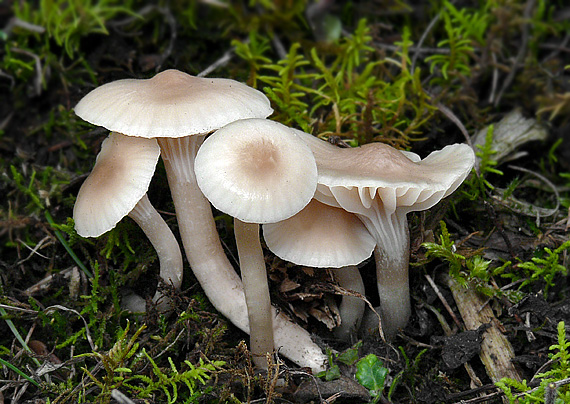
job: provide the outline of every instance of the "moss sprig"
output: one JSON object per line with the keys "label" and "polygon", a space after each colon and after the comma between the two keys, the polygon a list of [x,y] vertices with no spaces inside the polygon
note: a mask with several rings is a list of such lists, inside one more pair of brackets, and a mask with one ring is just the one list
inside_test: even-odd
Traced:
{"label": "moss sprig", "polygon": [[430,98],[422,88],[420,68],[412,74],[409,69],[410,63],[408,52],[411,45],[409,29],[404,29],[403,36],[393,57],[384,57],[373,45],[368,23],[364,19],[359,21],[353,33],[342,38],[329,47],[315,46],[308,48],[298,43],[292,43],[285,58],[276,62],[270,61],[268,41],[257,34],[251,35],[248,42],[234,42],[237,54],[247,62],[250,68],[250,82],[265,85],[263,89],[276,107],[273,118],[288,125],[295,125],[308,132],[315,132],[325,138],[332,135],[342,136],[354,146],[375,141],[382,141],[404,148],[408,146],[410,141],[421,137],[421,130],[435,113],[436,109],[431,103]]}

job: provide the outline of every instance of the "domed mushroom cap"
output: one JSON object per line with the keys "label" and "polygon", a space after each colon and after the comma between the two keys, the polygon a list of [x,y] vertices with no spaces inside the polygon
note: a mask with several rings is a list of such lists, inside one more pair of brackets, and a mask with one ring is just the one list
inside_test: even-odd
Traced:
{"label": "domed mushroom cap", "polygon": [[268,99],[261,92],[234,80],[219,78],[201,78],[192,76],[177,70],[166,70],[149,79],[124,79],[105,84],[88,93],[75,107],[75,113],[83,119],[91,123],[125,135],[149,138],[158,137],[176,138],[196,134],[205,134],[236,120],[250,118],[265,118],[273,112]]}
{"label": "domed mushroom cap", "polygon": [[244,222],[257,223],[267,223],[279,221],[291,217],[308,204],[315,192],[317,181],[317,170],[313,154],[306,144],[301,140],[287,127],[279,123],[263,119],[248,119],[234,122],[223,127],[207,138],[198,151],[195,162],[195,172],[198,185],[204,194],[216,208]]}
{"label": "domed mushroom cap", "polygon": [[318,192],[316,197],[323,202],[337,207],[339,202],[344,208],[357,213],[372,206],[374,198],[379,195],[386,212],[391,213],[398,207],[405,212],[426,210],[454,191],[468,175],[474,164],[475,156],[471,148],[465,144],[453,144],[432,153],[422,160],[415,153],[403,152],[381,143],[373,143],[355,148],[338,148],[307,134],[302,135],[295,131],[310,147],[314,153],[318,168]]}
{"label": "domed mushroom cap", "polygon": [[104,141],[92,172],[87,178],[80,189],[75,203],[73,215],[77,233],[84,237],[96,237],[115,227],[118,222],[132,210],[142,197],[146,194],[160,154],[160,150],[156,140],[124,136],[117,133],[111,133]]}
{"label": "domed mushroom cap", "polygon": [[376,244],[374,238],[356,216],[342,209],[326,205],[313,199],[305,208],[295,215],[283,221],[263,225],[263,233],[267,246],[275,255],[294,264],[320,268],[338,268],[350,265],[356,265],[370,257]]}

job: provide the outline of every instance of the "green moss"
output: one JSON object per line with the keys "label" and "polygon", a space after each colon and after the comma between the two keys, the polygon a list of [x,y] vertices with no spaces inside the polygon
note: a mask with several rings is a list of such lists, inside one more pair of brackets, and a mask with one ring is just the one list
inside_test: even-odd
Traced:
{"label": "green moss", "polygon": [[[553,134],[560,133],[566,119],[568,74],[560,45],[570,22],[556,17],[566,3],[541,0],[525,15],[525,2],[476,1],[458,4],[444,0],[422,5],[405,2],[339,2],[309,21],[305,11],[315,3],[303,0],[232,2],[225,7],[192,0],[151,4],[146,2],[40,0],[36,2],[14,1],[10,15],[29,24],[6,26],[0,33],[0,83],[9,95],[0,118],[0,206],[2,304],[26,307],[27,313],[9,309],[1,320],[0,357],[13,365],[6,378],[32,377],[41,387],[28,386],[26,400],[40,394],[55,402],[108,402],[111,389],[119,387],[132,398],[154,397],[159,401],[190,402],[209,399],[201,395],[217,383],[206,379],[221,369],[206,357],[224,361],[231,376],[249,389],[241,395],[229,388],[224,393],[229,401],[258,400],[264,391],[263,378],[253,375],[241,348],[233,345],[244,336],[220,319],[190,276],[185,276],[184,289],[191,291],[175,295],[175,312],[169,318],[150,312],[137,319],[120,309],[120,292],[125,286],[136,286],[142,272],[157,269],[156,256],[140,231],[127,220],[99,239],[83,239],[73,231],[72,208],[83,175],[90,171],[100,142],[107,134],[78,119],[71,110],[81,95],[98,85],[122,77],[152,77],[156,69],[177,68],[192,73],[200,72],[226,53],[233,56],[210,75],[241,79],[267,93],[276,112],[271,118],[325,138],[339,136],[352,146],[378,141],[425,154],[446,144],[465,141],[457,126],[459,121],[470,134],[516,106],[551,121]],[[538,247],[509,262],[488,258],[478,247],[466,248],[442,225],[435,243],[425,245],[428,260],[440,260],[456,279],[491,297],[519,300],[528,293],[542,290],[549,299],[568,293],[555,284],[565,273],[562,256],[568,250],[562,221],[570,204],[567,169],[562,156],[566,145],[553,139],[545,146],[530,147],[525,166],[536,169],[557,186],[562,208],[552,223],[517,217],[489,196],[504,186],[504,198],[518,192],[522,180],[495,160],[490,130],[485,145],[478,149],[479,176],[473,175],[451,201],[453,208],[411,218],[412,234],[442,219],[473,235],[490,236],[497,223],[526,237]],[[31,328],[67,365],[86,369],[65,382],[51,384],[27,371],[40,366],[28,355],[15,355],[14,348]],[[413,401],[413,394],[401,386],[421,386],[423,376],[417,365],[421,356],[439,372],[437,354],[430,351],[411,361],[402,353],[399,365],[386,360],[383,366],[405,368],[405,373],[396,373],[387,395],[400,402]],[[79,300],[73,300],[65,281],[29,298],[20,293],[49,274],[56,274],[74,267],[83,268]],[[164,175],[152,185],[158,209],[173,211]],[[560,356],[545,381],[569,376],[556,365],[565,359]],[[440,381],[466,379],[451,371],[441,374]],[[482,207],[485,202],[498,213],[494,219]],[[509,282],[520,282],[508,291],[499,289]],[[127,317],[138,331],[130,332]],[[454,113],[454,121],[444,112],[446,108]],[[222,395],[213,388],[214,400]]]}

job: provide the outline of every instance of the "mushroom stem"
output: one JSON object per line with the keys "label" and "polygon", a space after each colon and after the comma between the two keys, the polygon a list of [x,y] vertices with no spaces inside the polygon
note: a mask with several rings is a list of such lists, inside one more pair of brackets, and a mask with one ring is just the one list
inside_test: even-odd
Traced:
{"label": "mushroom stem", "polygon": [[[210,205],[198,187],[194,172],[194,160],[197,151],[205,136],[192,136],[181,138],[162,138],[158,139],[178,220],[182,241],[188,261],[193,272],[208,298],[215,308],[241,330],[249,334],[249,325],[244,292],[242,282],[224,253],[216,229]],[[312,340],[308,332],[272,308],[275,346],[285,356],[302,367],[309,367],[318,372],[323,370],[327,359],[319,347]]]}
{"label": "mushroom stem", "polygon": [[[374,209],[375,213],[382,218],[374,221],[364,215],[358,215],[368,229],[377,240],[377,246],[374,251],[376,267],[378,289],[381,306],[382,328],[385,338],[392,339],[399,328],[404,328],[411,314],[411,305],[410,301],[408,268],[409,264],[409,232],[406,215],[402,212],[396,212],[392,214],[387,214],[381,209]],[[382,227],[373,225],[374,222],[383,223]]]}
{"label": "mushroom stem", "polygon": [[380,297],[381,308],[382,328],[385,337],[389,340],[393,338],[399,328],[405,327],[411,314],[411,307],[409,290],[408,271],[408,257],[390,257],[384,252],[377,248],[374,253],[377,271],[378,289]]}
{"label": "mushroom stem", "polygon": [[255,223],[245,223],[234,217],[234,229],[246,302],[248,313],[250,332],[250,348],[255,365],[267,370],[266,354],[273,351],[273,330],[270,297],[265,263],[259,235],[259,225]]}
{"label": "mushroom stem", "polygon": [[[358,330],[365,310],[365,301],[361,298],[354,296],[349,296],[343,295],[341,303],[339,308],[341,320],[341,325],[334,330],[335,336],[340,339],[347,341],[353,333]],[[358,293],[364,296],[365,292],[364,283],[357,266],[350,265],[345,267],[333,269],[334,276],[338,283],[344,288]]]}
{"label": "mushroom stem", "polygon": [[[160,267],[160,278],[167,284],[177,289],[181,288],[183,269],[183,264],[182,257],[179,245],[172,232],[166,223],[149,201],[146,193],[128,215],[138,224],[148,238],[155,249],[159,259]],[[157,305],[159,312],[167,312],[170,308],[170,299],[157,290],[153,299]]]}
{"label": "mushroom stem", "polygon": [[158,139],[174,204],[182,242],[190,267],[207,296],[216,309],[238,327],[249,334],[247,311],[244,297],[233,303],[228,295],[234,291],[243,296],[243,289],[240,278],[229,262],[222,248],[213,218],[210,204],[204,196],[197,185],[194,173],[194,157],[205,136],[195,136],[180,138],[162,138]]}

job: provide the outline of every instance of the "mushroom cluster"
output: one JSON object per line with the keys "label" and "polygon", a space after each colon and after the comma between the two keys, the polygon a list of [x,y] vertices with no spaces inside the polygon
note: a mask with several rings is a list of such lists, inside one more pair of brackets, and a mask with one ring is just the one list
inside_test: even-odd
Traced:
{"label": "mushroom cluster", "polygon": [[263,119],[245,119],[228,124],[207,139],[198,152],[195,163],[195,171],[199,187],[216,208],[234,217],[234,229],[247,308],[252,352],[254,361],[259,367],[267,367],[266,354],[274,350],[274,325],[264,258],[259,238],[259,224],[282,221],[296,214],[307,205],[315,193],[317,184],[317,170],[315,160],[309,147],[286,127],[276,122]]}
{"label": "mushroom cluster", "polygon": [[[234,80],[198,78],[176,70],[166,70],[149,79],[123,79],[100,86],[89,93],[76,105],[75,112],[80,118],[126,137],[140,138],[144,141],[157,143],[164,163],[186,257],[193,272],[208,298],[217,310],[244,332],[249,333],[248,313],[242,281],[232,266],[224,252],[217,233],[210,204],[198,187],[194,171],[194,162],[196,154],[207,134],[232,122],[250,118],[267,118],[273,111],[267,98],[260,92]],[[273,319],[275,346],[285,356],[302,367],[309,367],[316,371],[322,370],[326,361],[326,356],[307,331],[271,307]],[[147,192],[149,179],[141,195]],[[109,230],[116,222],[104,231]]]}
{"label": "mushroom cluster", "polygon": [[381,143],[373,143],[355,148],[340,148],[296,129],[296,134],[305,140],[313,152],[317,163],[319,177],[315,199],[325,204],[341,208],[356,215],[364,224],[376,242],[374,253],[382,319],[382,330],[386,338],[391,339],[398,329],[406,325],[411,313],[408,273],[409,245],[409,232],[407,222],[407,213],[429,209],[457,189],[473,168],[475,161],[475,154],[467,144],[453,144],[432,153],[422,160],[416,153],[400,151]]}
{"label": "mushroom cluster", "polygon": [[[85,96],[75,107],[76,114],[90,123],[104,127],[113,132],[103,144],[93,171],[80,191],[73,214],[79,235],[95,237],[112,228],[125,215],[132,217],[149,237],[160,259],[161,277],[175,288],[181,287],[182,261],[177,241],[145,196],[159,156],[163,159],[185,253],[193,273],[216,309],[239,328],[250,334],[254,362],[261,367],[266,366],[265,354],[275,349],[299,365],[319,371],[324,368],[326,356],[307,331],[271,306],[259,231],[261,223],[268,248],[281,258],[300,265],[334,269],[340,285],[364,295],[364,286],[356,265],[375,254],[384,334],[389,337],[407,322],[410,312],[408,277],[408,251],[409,239],[406,214],[412,211],[427,209],[455,190],[466,177],[474,164],[474,154],[467,145],[451,145],[422,159],[412,153],[399,151],[383,144],[373,144],[351,149],[340,149],[313,136],[266,119],[272,112],[269,100],[260,92],[234,80],[197,78],[175,70],[167,70],[149,79],[116,81],[97,88]],[[241,279],[224,253],[214,223],[210,202],[218,209],[233,216],[240,263]],[[341,304],[342,325],[337,335],[344,338],[357,328],[365,307],[361,299],[346,295]],[[154,300],[169,303],[158,293]]]}

